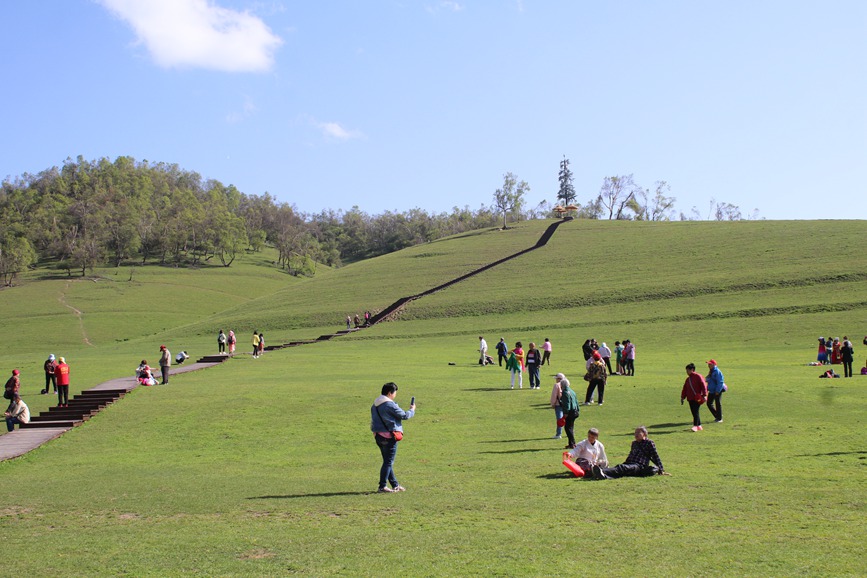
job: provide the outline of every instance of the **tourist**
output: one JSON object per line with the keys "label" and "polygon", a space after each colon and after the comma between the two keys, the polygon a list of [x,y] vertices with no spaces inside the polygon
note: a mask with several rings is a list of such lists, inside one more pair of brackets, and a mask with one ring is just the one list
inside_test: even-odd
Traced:
{"label": "tourist", "polygon": [[634,344],[628,339],[624,341],[624,349],[623,354],[625,375],[634,376],[634,363],[636,356],[636,352]]}
{"label": "tourist", "polygon": [[15,393],[10,403],[5,412],[5,419],[8,433],[14,430],[15,425],[20,425],[28,423],[30,420],[30,412],[28,407],[23,401],[18,393]]}
{"label": "tourist", "polygon": [[263,333],[259,333],[258,338],[259,338],[258,345],[258,356],[262,356],[264,353],[265,345],[265,341]]}
{"label": "tourist", "polygon": [[169,377],[171,362],[172,360],[170,352],[165,345],[161,345],[160,348],[161,355],[159,360],[159,364],[161,373],[161,384],[169,384]]}
{"label": "tourist", "polygon": [[569,380],[564,377],[560,381],[561,394],[560,397],[560,406],[565,420],[564,424],[568,442],[566,448],[571,449],[575,447],[574,426],[574,422],[579,416],[579,408],[576,394],[570,386]]}
{"label": "tourist", "polygon": [[599,431],[595,428],[590,428],[587,434],[587,438],[576,444],[577,445],[565,454],[576,463],[586,474],[591,473],[594,466],[602,468],[608,467],[608,461],[603,444],[598,441]]}
{"label": "tourist", "polygon": [[610,360],[612,353],[610,349],[604,341],[598,350],[597,350],[606,366],[608,375],[612,375],[612,369],[611,365]]}
{"label": "tourist", "polygon": [[594,351],[591,343],[591,339],[587,339],[582,346],[582,352],[586,363],[592,356],[593,351]]}
{"label": "tourist", "polygon": [[703,376],[695,371],[695,364],[689,363],[686,367],[687,377],[684,383],[681,394],[681,404],[683,404],[685,398],[689,403],[690,409],[693,419],[693,426],[690,431],[696,432],[703,429],[701,423],[699,411],[701,405],[706,402],[708,393],[708,388]]}
{"label": "tourist", "polygon": [[236,344],[236,337],[234,331],[230,330],[228,334],[228,340],[227,338],[228,346],[228,350],[230,355],[234,353]]}
{"label": "tourist", "polygon": [[587,370],[585,378],[588,382],[584,405],[592,405],[593,393],[598,388],[598,405],[603,405],[604,399],[604,392],[607,379],[606,365],[602,362],[600,352],[594,351],[590,360],[591,362]]}
{"label": "tourist", "polygon": [[622,375],[624,372],[623,359],[623,355],[624,347],[620,341],[616,341],[615,344],[616,368],[617,371],[613,374],[618,375]]}
{"label": "tourist", "polygon": [[480,335],[479,338],[480,343],[479,344],[479,349],[480,355],[479,364],[483,366],[487,364],[486,359],[488,357],[487,353],[488,347],[487,343],[483,336]]}
{"label": "tourist", "polygon": [[712,359],[706,362],[709,370],[706,380],[707,388],[707,407],[715,419],[715,423],[723,423],[721,403],[721,396],[727,389],[722,372],[718,368],[716,360]]}
{"label": "tourist", "polygon": [[[628,477],[642,477],[656,475],[668,475],[664,470],[662,462],[659,456],[654,442],[648,438],[648,433],[645,426],[639,426],[634,433],[635,439],[632,443],[630,452],[624,462],[612,468],[604,468],[597,466],[592,468],[594,479],[602,479]],[[651,466],[651,462],[656,466]]]}
{"label": "tourist", "polygon": [[514,349],[510,351],[509,359],[507,360],[506,367],[511,373],[511,389],[514,389],[516,374],[518,378],[519,389],[522,389],[524,365],[524,351],[522,348],[522,343],[518,340]]}
{"label": "tourist", "polygon": [[854,349],[852,344],[848,337],[844,335],[841,350],[841,359],[844,366],[844,373],[845,377],[852,377],[852,367],[854,359]]}
{"label": "tourist", "polygon": [[141,385],[148,386],[155,385],[155,381],[152,375],[152,371],[145,359],[143,359],[138,367],[136,371],[136,375],[137,379]]}
{"label": "tourist", "polygon": [[[57,364],[56,359],[54,354],[50,354],[44,363],[45,381],[45,389],[40,393],[47,394],[53,391],[55,395],[57,391],[56,379],[54,372]],[[53,388],[48,388],[50,384]]]}
{"label": "tourist", "polygon": [[526,365],[530,380],[530,389],[540,389],[540,376],[541,352],[536,347],[535,342],[530,342],[528,350],[526,353]]}
{"label": "tourist", "polygon": [[507,359],[508,349],[503,337],[499,341],[496,346],[496,350],[498,354],[498,358],[499,366],[503,366],[503,361]]}
{"label": "tourist", "polygon": [[374,434],[375,442],[381,451],[382,459],[379,481],[378,492],[388,493],[405,491],[404,487],[400,485],[395,475],[393,468],[399,442],[403,437],[402,420],[413,418],[415,406],[413,402],[407,411],[402,410],[394,401],[399,387],[393,381],[383,385],[380,396],[376,399],[371,408],[371,430]]}
{"label": "tourist", "polygon": [[561,439],[562,435],[562,428],[565,423],[563,411],[560,405],[560,400],[562,392],[561,385],[561,380],[565,379],[565,375],[562,373],[557,373],[555,377],[550,400],[550,404],[555,413],[556,432],[552,439]]}
{"label": "tourist", "polygon": [[543,345],[543,356],[541,365],[546,365],[546,361],[549,366],[550,364],[550,358],[552,350],[552,345],[549,339],[545,338]]}
{"label": "tourist", "polygon": [[14,397],[14,395],[18,393],[20,389],[20,371],[17,369],[13,369],[12,374],[5,384],[4,394],[4,398],[11,401]]}
{"label": "tourist", "polygon": [[55,373],[58,389],[58,403],[57,407],[68,407],[68,396],[70,380],[70,369],[66,362],[64,357],[58,357],[58,363],[55,369]]}
{"label": "tourist", "polygon": [[221,328],[217,337],[218,347],[218,351],[221,355],[226,353],[227,337]]}
{"label": "tourist", "polygon": [[259,334],[255,329],[252,336],[252,356],[255,360],[259,355]]}

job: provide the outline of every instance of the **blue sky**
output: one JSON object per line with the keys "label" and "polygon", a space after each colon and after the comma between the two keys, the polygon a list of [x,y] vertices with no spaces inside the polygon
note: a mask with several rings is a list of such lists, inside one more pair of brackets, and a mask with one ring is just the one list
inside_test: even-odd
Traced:
{"label": "blue sky", "polygon": [[81,154],[88,159],[126,155],[142,160],[172,163],[256,195],[266,192],[307,212],[358,207],[370,213],[418,208],[437,212],[489,203],[507,171],[530,183],[529,204],[556,200],[558,163],[568,156],[581,202],[596,196],[605,176],[631,174],[646,189],[667,180],[679,211],[707,216],[710,199],[739,205],[743,213],[770,219],[867,218],[867,3],[860,0],[589,1],[579,0],[344,0],[303,2],[227,0],[5,0],[0,3],[0,49],[2,132],[0,178],[38,172]]}

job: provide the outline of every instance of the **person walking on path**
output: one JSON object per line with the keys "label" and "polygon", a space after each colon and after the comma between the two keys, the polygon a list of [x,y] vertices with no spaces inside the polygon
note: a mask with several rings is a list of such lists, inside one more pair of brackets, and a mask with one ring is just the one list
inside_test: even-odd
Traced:
{"label": "person walking on path", "polygon": [[569,379],[563,378],[560,382],[561,393],[560,400],[560,404],[565,420],[565,430],[568,440],[567,449],[573,449],[576,444],[574,434],[574,422],[579,416],[579,408],[576,393],[570,388]]}
{"label": "person walking on path", "polygon": [[172,357],[170,352],[165,345],[161,345],[160,348],[161,354],[159,362],[161,374],[161,384],[168,384]]}
{"label": "person walking on path", "polygon": [[416,406],[413,402],[407,411],[402,410],[394,400],[398,390],[398,386],[392,382],[382,385],[381,395],[376,399],[371,407],[371,430],[374,434],[374,439],[381,452],[382,462],[379,479],[378,492],[385,493],[400,492],[406,489],[399,484],[393,469],[399,442],[403,437],[402,420],[409,419],[414,416]]}
{"label": "person walking on path", "polygon": [[20,371],[17,369],[13,369],[12,374],[5,384],[4,393],[4,398],[11,401],[14,397],[14,395],[18,393],[20,389]]}
{"label": "person walking on path", "polygon": [[70,380],[70,369],[66,362],[64,357],[58,357],[58,363],[55,369],[55,373],[58,389],[57,393],[58,397],[58,403],[57,407],[68,407],[68,396]]}
{"label": "person walking on path", "polygon": [[228,342],[229,353],[230,355],[234,354],[236,343],[236,337],[234,331],[230,330],[228,334],[227,342]]}
{"label": "person walking on path", "polygon": [[508,355],[508,348],[503,337],[499,341],[496,346],[496,350],[498,354],[498,361],[500,366],[503,366],[503,361],[507,359]]}
{"label": "person walking on path", "polygon": [[56,396],[57,389],[56,378],[54,374],[54,371],[57,364],[56,359],[54,354],[50,354],[44,363],[45,381],[45,389],[40,393],[47,394],[53,392]]}
{"label": "person walking on path", "polygon": [[841,350],[841,356],[844,367],[844,377],[852,377],[852,367],[854,359],[854,349],[851,342],[846,335],[845,337],[844,335]]}
{"label": "person walking on path", "polygon": [[566,376],[562,373],[557,373],[555,377],[550,400],[550,406],[554,409],[555,413],[556,432],[552,439],[561,439],[562,435],[562,428],[565,423],[563,411],[560,405],[560,400],[562,393],[561,382]]}
{"label": "person walking on path", "polygon": [[526,353],[526,364],[530,379],[530,389],[540,389],[540,378],[541,352],[536,347],[535,342],[530,342],[528,351]]}
{"label": "person walking on path", "polygon": [[[648,433],[645,426],[639,426],[634,433],[635,439],[632,443],[630,452],[624,462],[612,468],[602,468],[598,466],[592,468],[593,478],[599,480],[612,478],[631,477],[643,477],[655,475],[669,475],[664,469],[654,442],[648,438]],[[656,466],[651,466],[651,462]]]}
{"label": "person walking on path", "polygon": [[352,320],[350,316],[348,314],[345,321],[346,325],[346,330],[350,330],[352,326]]}
{"label": "person walking on path", "polygon": [[695,371],[695,365],[691,363],[686,366],[687,377],[684,383],[681,394],[681,404],[683,404],[684,399],[688,400],[693,419],[693,427],[690,429],[694,432],[701,431],[702,427],[699,411],[701,405],[707,400],[708,390],[707,385],[703,376]]}
{"label": "person walking on path", "polygon": [[600,354],[597,350],[591,357],[592,362],[587,369],[586,378],[589,382],[587,388],[584,405],[591,405],[594,391],[598,386],[598,405],[603,405],[604,399],[604,392],[607,379],[606,365],[602,362]]}
{"label": "person walking on path", "polygon": [[480,357],[479,364],[485,366],[486,362],[488,347],[487,343],[483,336],[480,335],[479,338],[480,343],[479,345]]}
{"label": "person walking on path", "polygon": [[706,362],[709,370],[706,380],[707,388],[707,408],[712,414],[716,423],[723,423],[723,418],[721,404],[721,396],[727,390],[722,372],[718,368],[716,360],[712,359]]}
{"label": "person walking on path", "polygon": [[217,338],[218,345],[218,349],[220,354],[226,354],[227,337],[221,328]]}
{"label": "person walking on path", "polygon": [[511,373],[511,389],[514,389],[516,374],[518,377],[519,389],[522,389],[524,365],[524,352],[522,348],[522,343],[518,340],[514,349],[510,351],[509,359],[507,360],[506,367]]}
{"label": "person walking on path", "polygon": [[14,430],[15,425],[20,425],[28,423],[30,420],[30,411],[27,405],[24,403],[19,394],[15,393],[5,412],[5,419],[8,433]]}
{"label": "person walking on path", "polygon": [[550,358],[552,350],[552,344],[548,338],[545,338],[543,345],[543,354],[541,366],[546,364],[550,365]]}
{"label": "person walking on path", "polygon": [[255,329],[252,336],[252,356],[254,359],[258,358],[259,352],[259,334]]}

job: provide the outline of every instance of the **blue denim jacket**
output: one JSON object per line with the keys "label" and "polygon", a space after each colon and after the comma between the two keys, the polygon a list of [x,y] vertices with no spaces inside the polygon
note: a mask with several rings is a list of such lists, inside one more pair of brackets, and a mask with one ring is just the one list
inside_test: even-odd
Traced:
{"label": "blue denim jacket", "polygon": [[371,409],[371,432],[381,432],[402,431],[402,419],[410,419],[414,414],[414,410],[404,411],[397,404],[386,396],[381,395],[374,403]]}

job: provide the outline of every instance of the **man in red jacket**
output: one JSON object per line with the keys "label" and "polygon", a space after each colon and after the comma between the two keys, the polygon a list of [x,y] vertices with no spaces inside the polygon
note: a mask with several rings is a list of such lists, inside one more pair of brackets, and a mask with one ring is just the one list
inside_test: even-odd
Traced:
{"label": "man in red jacket", "polygon": [[68,407],[69,375],[69,366],[66,364],[64,356],[58,359],[59,362],[55,369],[55,375],[57,383],[58,403],[58,407]]}

